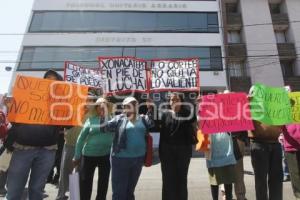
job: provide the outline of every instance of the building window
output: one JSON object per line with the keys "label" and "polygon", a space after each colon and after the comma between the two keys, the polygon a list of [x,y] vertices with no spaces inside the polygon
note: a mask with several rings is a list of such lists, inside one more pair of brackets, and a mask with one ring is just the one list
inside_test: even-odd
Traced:
{"label": "building window", "polygon": [[245,64],[244,62],[232,62],[228,64],[229,72],[230,77],[243,77],[248,76],[248,73],[246,69]]}
{"label": "building window", "polygon": [[277,43],[286,43],[287,42],[286,33],[285,31],[275,31],[275,34]]}
{"label": "building window", "polygon": [[240,32],[238,31],[229,31],[227,35],[228,41],[228,43],[241,43],[241,39]]}
{"label": "building window", "polygon": [[28,32],[188,32],[211,33],[219,33],[218,16],[217,12],[206,13],[204,12],[141,12],[99,11],[36,11],[33,15],[32,21]]}
{"label": "building window", "polygon": [[287,60],[283,61],[280,61],[281,66],[284,78],[285,77],[291,77],[295,76],[294,69],[295,61],[293,60]]}
{"label": "building window", "polygon": [[62,70],[64,66],[64,61],[71,61],[90,66],[97,66],[97,56],[134,56],[146,59],[169,58],[189,58],[198,57],[200,60],[200,70],[223,70],[222,63],[221,47],[24,47],[18,68],[18,70],[41,70],[51,68]]}

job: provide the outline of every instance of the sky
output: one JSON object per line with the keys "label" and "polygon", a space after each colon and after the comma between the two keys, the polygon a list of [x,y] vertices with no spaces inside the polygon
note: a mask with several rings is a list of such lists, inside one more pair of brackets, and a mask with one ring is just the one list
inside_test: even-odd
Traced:
{"label": "sky", "polygon": [[[0,94],[7,92],[9,87],[12,74],[12,70],[11,72],[4,71],[6,66],[15,67],[18,54],[22,41],[24,35],[5,35],[8,34],[17,34],[15,33],[21,34],[25,33],[28,22],[30,16],[33,0],[0,0]],[[3,62],[5,61],[11,61],[9,62]]]}

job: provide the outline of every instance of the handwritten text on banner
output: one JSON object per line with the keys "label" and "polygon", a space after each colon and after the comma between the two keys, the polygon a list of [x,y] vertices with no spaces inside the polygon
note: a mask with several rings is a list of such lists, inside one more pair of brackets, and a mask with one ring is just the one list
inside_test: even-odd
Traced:
{"label": "handwritten text on banner", "polygon": [[164,60],[152,60],[151,75],[152,73],[151,80],[151,90],[160,91],[180,90],[193,91],[199,91],[199,59],[192,59],[182,60],[184,59]]}
{"label": "handwritten text on banner", "polygon": [[207,95],[202,97],[202,101],[199,108],[200,128],[205,134],[217,133],[222,132],[232,132],[248,130],[253,130],[253,123],[251,117],[248,100],[246,94],[242,93],[228,93],[230,94],[225,94]]}
{"label": "handwritten text on banner", "polygon": [[148,81],[147,76],[146,65],[146,61],[144,60],[131,57],[115,57],[109,58],[99,57],[100,67],[102,76],[105,80],[105,93],[133,92],[131,91],[140,92],[145,92],[148,87],[147,83]]}
{"label": "handwritten text on banner", "polygon": [[251,111],[253,119],[269,125],[284,125],[288,124],[292,122],[292,111],[290,101],[288,94],[286,90],[282,88],[278,88],[268,87],[260,84],[256,84],[252,87],[251,98]]}
{"label": "handwritten text on banner", "polygon": [[88,87],[64,82],[23,76],[17,76],[13,90],[13,95],[14,99],[9,109],[9,120],[12,122],[30,124],[57,125],[70,125],[75,126],[81,124],[81,120],[83,116],[83,111],[87,96],[88,91]]}

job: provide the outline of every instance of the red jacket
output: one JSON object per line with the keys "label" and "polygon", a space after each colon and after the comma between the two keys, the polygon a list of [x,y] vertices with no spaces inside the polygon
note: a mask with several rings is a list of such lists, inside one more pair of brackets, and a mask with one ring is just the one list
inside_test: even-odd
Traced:
{"label": "red jacket", "polygon": [[300,151],[300,124],[293,124],[291,125],[287,125],[283,127],[284,141],[284,147],[285,151],[290,152]]}
{"label": "red jacket", "polygon": [[4,112],[0,111],[0,117],[4,118],[2,119],[4,120],[0,121],[0,139],[2,139],[6,138],[8,130],[8,126],[9,124],[7,120],[6,116]]}

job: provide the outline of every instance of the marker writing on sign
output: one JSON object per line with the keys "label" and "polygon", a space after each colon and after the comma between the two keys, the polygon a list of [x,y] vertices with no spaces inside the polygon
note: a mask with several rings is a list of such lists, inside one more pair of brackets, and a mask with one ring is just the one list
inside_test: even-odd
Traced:
{"label": "marker writing on sign", "polygon": [[197,72],[198,60],[194,60],[184,61],[181,60],[177,61],[154,61],[152,64],[152,88],[193,88],[197,87],[197,80],[198,82]]}
{"label": "marker writing on sign", "polygon": [[74,65],[70,63],[68,63],[65,72],[65,80],[69,82],[77,83],[77,84],[89,86],[96,88],[103,88],[103,81],[101,77],[101,74],[99,70],[93,69],[88,68],[77,65]]}
{"label": "marker writing on sign", "polygon": [[100,60],[100,64],[102,71],[102,76],[106,78],[107,83],[106,86],[108,92],[112,92],[126,90],[146,90],[146,62],[141,61],[133,58],[113,58],[109,59]]}

